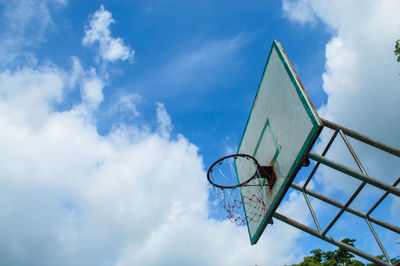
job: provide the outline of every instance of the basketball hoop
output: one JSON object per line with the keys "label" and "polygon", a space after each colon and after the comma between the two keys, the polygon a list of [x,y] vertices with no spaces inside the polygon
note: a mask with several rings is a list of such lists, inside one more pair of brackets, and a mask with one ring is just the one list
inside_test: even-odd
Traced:
{"label": "basketball hoop", "polygon": [[267,190],[272,188],[276,180],[276,176],[271,166],[261,166],[254,157],[246,154],[233,154],[222,158],[213,163],[208,170],[207,175],[208,180],[213,187],[214,193],[219,204],[221,204],[228,214],[228,218],[232,222],[241,225],[245,223],[257,222],[264,217],[268,209],[264,201]]}

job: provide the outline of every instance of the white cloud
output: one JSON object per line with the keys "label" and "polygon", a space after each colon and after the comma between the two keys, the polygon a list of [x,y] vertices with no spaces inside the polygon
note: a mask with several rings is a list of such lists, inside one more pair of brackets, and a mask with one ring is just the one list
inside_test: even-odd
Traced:
{"label": "white cloud", "polygon": [[[250,261],[256,263],[268,261],[274,264],[289,263],[294,255],[287,256],[288,251],[294,249],[290,242],[300,234],[289,228],[276,228],[265,235],[257,246],[250,246],[246,229],[234,225],[227,221],[217,221],[208,218],[208,186],[198,148],[181,135],[174,139],[169,138],[172,126],[170,117],[161,103],[157,104],[158,131],[154,132],[143,129],[141,125],[115,128],[108,136],[99,136],[91,113],[84,113],[76,106],[70,110],[57,112],[50,108],[43,109],[40,117],[34,118],[38,102],[48,107],[54,99],[61,100],[60,88],[66,88],[69,80],[64,78],[64,72],[53,70],[24,70],[11,74],[7,72],[1,74],[0,144],[2,148],[0,171],[0,215],[2,240],[0,241],[2,262],[6,264],[23,265],[34,263],[45,265],[108,265],[114,262],[123,265],[137,264],[156,265],[172,263],[213,265],[218,264],[242,265]],[[56,93],[50,90],[34,94],[29,91],[55,84],[54,79],[58,82]],[[12,115],[24,110],[26,119],[18,120]],[[37,119],[39,123],[32,127],[30,119]],[[283,244],[277,248],[274,243],[278,240]],[[20,98],[34,95],[25,100]],[[99,99],[95,96],[87,99]],[[271,249],[275,252],[265,252]]]}
{"label": "white cloud", "polygon": [[210,69],[214,69],[218,71],[217,66],[224,65],[235,65],[231,61],[235,54],[248,40],[244,35],[238,35],[231,38],[207,41],[189,50],[184,52],[178,56],[169,64],[162,69],[160,75],[165,77],[169,82],[184,82],[189,80],[193,83],[193,80],[200,79],[203,81],[211,76]]}
{"label": "white cloud", "polygon": [[[192,92],[202,90],[211,90],[217,81],[221,81],[221,77],[225,75],[221,72],[228,71],[233,73],[242,66],[243,60],[238,55],[243,48],[252,38],[252,34],[238,34],[227,38],[207,40],[200,40],[196,39],[180,44],[180,48],[177,53],[170,54],[167,63],[161,65],[148,73],[140,82],[139,87],[154,87],[164,83],[164,89],[158,92],[169,96],[170,97],[182,91],[187,91],[189,87]],[[158,79],[153,79],[155,75]]]}
{"label": "white cloud", "polygon": [[2,16],[0,19],[0,26],[2,30],[0,32],[0,67],[9,63],[16,59],[19,55],[26,63],[31,63],[36,61],[35,55],[25,49],[34,47],[46,40],[46,34],[54,28],[54,25],[50,13],[49,3],[54,3],[56,7],[65,5],[64,1],[48,1],[44,2],[36,1],[22,1],[2,1],[0,5],[2,9]]}
{"label": "white cloud", "polygon": [[314,14],[314,12],[311,5],[311,1],[299,1],[287,0],[283,0],[282,2],[282,6],[284,13],[289,19],[297,21],[301,23],[307,23],[307,22],[311,23],[315,22],[316,18]]}
{"label": "white cloud", "polygon": [[142,97],[138,94],[134,93],[130,93],[123,92],[119,93],[118,98],[116,102],[110,109],[110,114],[121,114],[122,112],[126,112],[130,115],[134,115],[132,116],[137,117],[141,114],[140,113],[137,108],[137,104],[142,100]]}
{"label": "white cloud", "polygon": [[77,82],[81,79],[82,75],[84,72],[83,68],[78,57],[72,56],[71,58],[73,63],[68,84],[70,88],[74,88],[75,87]]}
{"label": "white cloud", "polygon": [[[95,256],[85,255],[85,259],[93,260],[89,264],[105,263],[108,256],[119,255],[117,251],[124,246],[125,240],[134,245],[138,245],[177,208],[186,214],[206,216],[207,189],[203,176],[201,160],[197,154],[197,148],[182,137],[170,142],[165,136],[154,134],[145,134],[140,141],[131,142],[123,136],[129,135],[130,128],[124,134],[113,132],[107,137],[99,136],[94,125],[87,120],[75,109],[59,113],[46,109],[40,118],[40,123],[33,132],[30,121],[34,116],[36,105],[26,101],[20,102],[14,101],[25,95],[31,95],[30,91],[34,86],[22,86],[14,80],[28,74],[24,72],[11,75],[3,72],[1,86],[2,97],[0,119],[3,129],[1,133],[2,156],[1,173],[2,200],[0,213],[3,229],[18,226],[15,230],[2,231],[3,239],[13,240],[12,246],[2,242],[2,262],[10,262],[21,259],[31,260],[30,252],[45,255],[41,259],[44,264],[60,264],[57,260],[67,256],[71,258],[71,265],[76,264],[86,251]],[[42,71],[32,72],[28,75],[36,75],[35,86],[44,87],[55,78],[50,75],[44,79]],[[50,102],[53,96],[50,92],[32,96],[34,102]],[[25,108],[27,119],[21,121],[16,119],[11,115]],[[167,113],[161,115],[160,127],[165,129]],[[113,244],[120,245],[106,252],[105,257],[100,255]],[[8,84],[7,91],[3,92],[4,84]],[[33,244],[45,242],[41,245]],[[13,97],[9,96],[11,90]]]}
{"label": "white cloud", "polygon": [[[99,135],[94,111],[104,99],[103,89],[106,83],[98,76],[95,68],[84,70],[78,58],[72,57],[73,65],[71,71],[66,71],[57,66],[36,64],[13,70],[0,71],[0,161],[0,258],[3,265],[144,265],[177,264],[228,265],[263,264],[280,265],[291,262],[299,251],[293,240],[299,237],[300,233],[277,222],[273,228],[269,228],[256,246],[250,246],[246,228],[236,226],[227,221],[219,221],[209,218],[208,194],[209,190],[202,160],[197,147],[182,135],[171,137],[172,121],[163,104],[157,103],[157,125],[155,129],[144,123],[115,125],[107,136]],[[108,27],[112,21],[111,14],[102,7],[95,15],[87,39],[101,42],[110,38]],[[80,89],[81,101],[67,110],[57,110],[53,105],[70,100],[65,98],[68,91],[78,85]],[[121,105],[136,114],[135,102],[140,96],[124,95]],[[102,53],[104,60],[127,60],[122,54],[118,56]],[[301,208],[294,208],[302,218]],[[108,50],[106,41],[104,49]]]}
{"label": "white cloud", "polygon": [[[0,73],[0,101],[9,104],[4,104],[0,107],[3,112],[8,113],[8,116],[15,121],[20,121],[20,123],[29,123],[32,125],[36,125],[41,123],[44,117],[52,108],[53,104],[61,101],[63,92],[64,80],[64,73],[56,68],[49,66],[45,66],[35,69],[28,67],[22,69],[18,71],[7,71]],[[12,106],[20,106],[16,109],[12,108]]]}
{"label": "white cloud", "polygon": [[115,38],[111,37],[111,33],[109,28],[111,24],[115,23],[110,12],[104,9],[104,5],[101,5],[100,9],[95,12],[89,23],[89,27],[85,28],[85,35],[82,41],[83,45],[90,46],[98,42],[99,46],[99,56],[105,61],[115,62],[119,60],[123,61],[133,58],[134,52],[129,46],[124,45],[122,38]]}
{"label": "white cloud", "polygon": [[97,107],[99,103],[103,102],[103,96],[104,98],[103,92],[104,82],[97,76],[95,68],[91,68],[87,75],[82,81],[81,88],[81,92],[82,98],[89,106],[93,107]]}
{"label": "white cloud", "polygon": [[291,261],[298,251],[297,247],[285,245],[295,237],[298,237],[299,233],[294,231],[289,228],[282,228],[266,231],[264,239],[260,240],[258,244],[254,246],[250,246],[244,227],[235,227],[229,221],[222,222],[218,222],[210,220],[205,220],[197,217],[182,215],[166,223],[151,235],[144,244],[137,250],[129,249],[125,252],[129,253],[123,259],[118,262],[118,266],[130,265],[134,262],[140,265],[248,265],[257,265],[261,264],[272,265],[282,265]]}
{"label": "white cloud", "polygon": [[169,137],[171,133],[172,128],[171,119],[167,112],[166,111],[165,107],[162,103],[158,103],[157,101],[157,120],[159,124],[159,131],[161,135],[162,136]]}

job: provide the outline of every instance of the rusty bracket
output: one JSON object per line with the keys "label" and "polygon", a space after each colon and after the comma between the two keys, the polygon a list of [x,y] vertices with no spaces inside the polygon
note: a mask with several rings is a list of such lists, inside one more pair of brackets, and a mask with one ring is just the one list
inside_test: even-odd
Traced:
{"label": "rusty bracket", "polygon": [[261,178],[266,178],[269,185],[270,190],[272,190],[272,188],[275,183],[277,178],[274,170],[272,166],[261,166],[260,175],[261,173]]}

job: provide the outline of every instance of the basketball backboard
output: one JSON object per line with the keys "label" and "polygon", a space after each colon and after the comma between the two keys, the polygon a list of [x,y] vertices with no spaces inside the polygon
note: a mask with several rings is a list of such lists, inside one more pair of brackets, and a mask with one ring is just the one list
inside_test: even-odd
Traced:
{"label": "basketball backboard", "polygon": [[[251,243],[255,245],[266,226],[270,221],[273,215],[311,148],[323,127],[319,117],[281,45],[278,41],[274,41],[271,48],[251,111],[239,146],[237,153],[253,155],[262,166],[273,166],[277,179],[272,188],[264,186],[263,200],[265,204],[265,211],[261,219],[254,220],[248,219],[247,225]],[[241,188],[242,197],[250,198],[255,188],[250,186]],[[247,217],[253,217],[252,213],[259,212],[259,208],[254,211],[251,205],[243,205]],[[239,183],[243,182],[241,174],[246,166],[236,164],[236,170],[239,179]]]}

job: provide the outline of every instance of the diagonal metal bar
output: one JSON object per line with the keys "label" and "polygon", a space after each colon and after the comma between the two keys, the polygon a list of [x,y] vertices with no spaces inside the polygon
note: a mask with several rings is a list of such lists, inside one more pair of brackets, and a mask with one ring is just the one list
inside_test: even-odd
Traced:
{"label": "diagonal metal bar", "polygon": [[320,227],[319,223],[313,209],[311,204],[305,192],[303,190],[302,193],[304,197],[311,214],[313,218],[314,222],[315,223],[317,228],[320,233],[322,233],[322,231]]}
{"label": "diagonal metal bar", "polygon": [[[358,187],[356,191],[354,192],[350,198],[341,209],[339,212],[331,222],[326,228],[323,233],[325,235],[337,221],[350,205],[358,195],[364,187],[366,185],[366,181],[363,181]],[[339,132],[346,145],[348,149],[352,155],[361,172],[365,175],[367,175],[367,174],[359,159],[354,150],[341,129],[340,128]]]}
{"label": "diagonal metal bar", "polygon": [[396,187],[394,187],[386,183],[380,181],[374,178],[361,173],[350,168],[344,165],[327,158],[313,152],[310,152],[308,157],[313,160],[317,161],[325,165],[335,169],[343,173],[347,174],[356,178],[369,184],[377,187],[395,195],[400,196],[400,189]]}
{"label": "diagonal metal bar", "polygon": [[[371,216],[366,216],[368,215],[356,209],[354,209],[350,207],[348,207],[346,211],[355,215],[361,218],[365,219],[367,218],[372,222],[387,229],[397,233],[400,234],[400,228],[381,220]],[[320,194],[312,190],[308,189],[303,189],[300,185],[293,183],[292,182],[291,187],[292,188],[305,193],[322,201],[332,205],[338,208],[343,208],[343,204],[337,201]]]}
{"label": "diagonal metal bar", "polygon": [[[390,193],[386,192],[384,194],[375,204],[367,213],[367,216],[369,216],[375,209],[386,197],[386,196]],[[399,184],[400,180],[400,176],[393,184],[392,186],[394,187],[398,185],[396,184]]]}
{"label": "diagonal metal bar", "polygon": [[325,126],[334,130],[341,129],[346,135],[365,143],[382,150],[394,155],[400,157],[400,150],[385,144],[378,141],[373,140],[370,138],[366,136],[354,131],[329,121],[321,118],[321,120]]}
{"label": "diagonal metal bar", "polygon": [[331,222],[326,228],[323,232],[322,234],[325,235],[337,221],[348,207],[351,204],[358,194],[359,194],[366,184],[365,180],[364,182],[362,182],[355,192],[354,192],[350,198]]}
{"label": "diagonal metal bar", "polygon": [[367,174],[359,159],[351,145],[348,140],[344,134],[342,130],[339,130],[339,132],[348,149],[353,157],[353,158],[358,166],[360,170],[363,174],[367,175]]}
{"label": "diagonal metal bar", "polygon": [[[334,134],[331,137],[323,152],[322,151],[322,156],[325,156],[329,149],[336,137],[338,133],[338,130],[335,130]],[[303,188],[307,188],[306,187],[315,173],[320,164],[321,163],[317,162],[309,176],[305,182],[303,186]]]}
{"label": "diagonal metal bar", "polygon": [[299,229],[314,236],[326,241],[332,244],[347,250],[355,254],[379,265],[389,266],[393,265],[387,262],[383,261],[368,253],[356,248],[352,246],[337,240],[329,236],[323,235],[319,232],[314,229],[279,213],[275,212],[273,216],[275,218],[283,222]]}
{"label": "diagonal metal bar", "polygon": [[385,249],[384,248],[382,243],[381,242],[372,225],[369,221],[367,217],[366,219],[365,219],[371,231],[379,246],[384,255],[389,263],[392,263]]}

